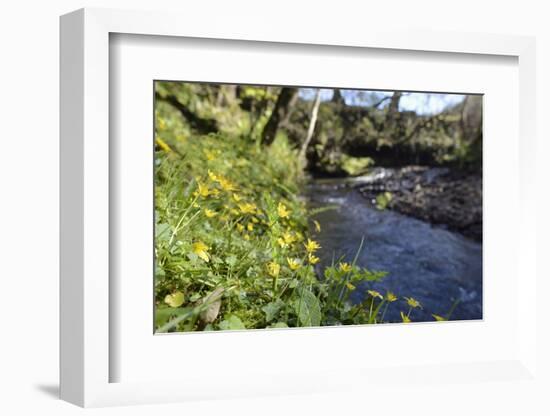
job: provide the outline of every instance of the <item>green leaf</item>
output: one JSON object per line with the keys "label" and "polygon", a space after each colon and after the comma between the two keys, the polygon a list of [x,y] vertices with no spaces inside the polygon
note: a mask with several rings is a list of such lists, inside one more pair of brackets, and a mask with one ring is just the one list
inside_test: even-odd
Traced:
{"label": "green leaf", "polygon": [[385,193],[378,194],[376,197],[376,205],[377,209],[382,210],[386,209],[392,200],[392,194],[389,192],[383,192]]}
{"label": "green leaf", "polygon": [[273,320],[277,317],[277,315],[281,309],[284,305],[284,302],[279,299],[277,301],[269,303],[262,308],[266,315],[266,322],[269,322]]}
{"label": "green leaf", "polygon": [[165,271],[160,267],[158,265],[155,265],[155,278],[158,280],[156,281],[164,279],[166,276]]}
{"label": "green leaf", "polygon": [[288,328],[288,325],[284,322],[278,322],[269,326],[269,328]]}
{"label": "green leaf", "polygon": [[157,308],[155,312],[155,322],[157,327],[160,327],[166,323],[169,319],[173,317],[177,317],[189,313],[193,308],[179,308],[165,307],[163,308]]}
{"label": "green leaf", "polygon": [[232,255],[225,258],[226,265],[227,264],[232,267],[237,263],[237,259],[236,256]]}
{"label": "green leaf", "polygon": [[319,326],[321,321],[321,312],[319,302],[315,295],[307,289],[301,288],[298,292],[299,298],[294,301],[294,307],[300,323],[303,326]]}
{"label": "green leaf", "polygon": [[173,308],[177,308],[181,306],[184,303],[185,297],[183,293],[179,291],[176,291],[175,293],[169,294],[165,297],[165,302],[170,306]]}
{"label": "green leaf", "polygon": [[162,241],[167,241],[170,239],[171,233],[170,234],[171,227],[169,224],[165,223],[158,223],[160,224],[156,224],[155,231],[155,233],[157,240]]}
{"label": "green leaf", "polygon": [[229,314],[231,315],[226,315],[225,319],[221,322],[220,321],[219,328],[222,330],[239,330],[246,329],[243,323],[240,319],[240,318],[235,315]]}

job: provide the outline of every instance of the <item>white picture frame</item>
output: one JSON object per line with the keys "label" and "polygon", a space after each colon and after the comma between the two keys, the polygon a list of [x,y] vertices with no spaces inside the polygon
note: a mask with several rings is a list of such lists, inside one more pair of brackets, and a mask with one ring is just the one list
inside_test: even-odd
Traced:
{"label": "white picture frame", "polygon": [[[205,27],[199,19],[186,19],[176,14],[94,9],[83,9],[61,17],[61,357],[61,398],[83,407],[193,400],[199,399],[245,397],[257,395],[310,393],[369,387],[372,394],[379,387],[376,383],[414,374],[416,387],[428,393],[430,384],[457,381],[468,383],[501,380],[538,383],[536,355],[537,337],[536,304],[535,217],[527,214],[534,211],[535,193],[530,179],[535,169],[535,42],[533,38],[516,36],[458,33],[435,33],[427,31],[353,28],[330,35],[320,26],[293,28],[280,32],[276,25],[267,24],[244,34],[236,32],[231,22],[221,22],[213,27]],[[119,358],[111,347],[111,311],[115,310],[109,278],[112,265],[110,246],[110,174],[115,168],[109,153],[110,121],[110,85],[109,58],[111,34],[158,36],[177,38],[223,39],[227,41],[277,42],[283,50],[286,44],[311,45],[330,45],[337,48],[347,48],[413,51],[453,54],[505,56],[517,58],[519,71],[519,115],[518,200],[517,237],[511,242],[517,262],[512,273],[522,272],[522,279],[517,281],[514,315],[517,323],[512,327],[517,345],[503,356],[494,361],[485,359],[457,362],[419,363],[405,367],[372,366],[352,368],[346,365],[315,370],[298,368],[294,371],[268,372],[256,379],[242,377],[236,381],[217,374],[215,382],[210,373],[175,380],[158,381],[112,382],[111,368]],[[285,337],[309,337],[327,333],[325,329],[309,329],[307,335],[285,331]],[[248,335],[239,333],[231,335],[244,344]]]}

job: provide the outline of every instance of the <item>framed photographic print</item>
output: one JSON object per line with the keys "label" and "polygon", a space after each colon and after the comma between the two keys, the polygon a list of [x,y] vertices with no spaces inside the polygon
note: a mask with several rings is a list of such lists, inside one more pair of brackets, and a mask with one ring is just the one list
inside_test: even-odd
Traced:
{"label": "framed photographic print", "polygon": [[373,29],[325,37],[323,30],[279,32],[272,26],[240,36],[224,24],[211,29],[170,14],[86,9],[61,17],[61,397],[82,407],[358,389],[383,392],[394,379],[403,380],[401,388],[429,392],[431,384],[536,381],[535,372],[536,323],[528,318],[537,306],[532,297],[536,286],[534,220],[525,213],[533,200],[527,173],[535,168],[533,151],[534,41],[529,38],[475,34],[396,32]]}
{"label": "framed photographic print", "polygon": [[155,81],[155,332],[172,332],[303,327],[482,319],[482,95],[477,95],[225,84]]}

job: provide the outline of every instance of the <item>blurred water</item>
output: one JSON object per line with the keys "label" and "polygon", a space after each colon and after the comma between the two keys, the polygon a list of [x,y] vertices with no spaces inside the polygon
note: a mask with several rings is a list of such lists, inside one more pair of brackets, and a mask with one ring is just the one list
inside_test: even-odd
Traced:
{"label": "blurred water", "polygon": [[[461,300],[451,316],[452,320],[482,319],[482,250],[481,245],[458,234],[416,219],[388,210],[381,211],[374,208],[357,191],[340,186],[338,181],[316,181],[308,187],[308,200],[312,208],[334,205],[335,209],[325,211],[314,216],[322,225],[322,231],[317,239],[323,247],[320,251],[321,266],[330,264],[333,257],[337,259],[342,255],[351,262],[364,236],[364,245],[357,262],[358,266],[390,272],[383,281],[368,286],[383,293],[389,290],[400,296],[411,296],[421,302],[423,310],[415,309],[410,317],[415,321],[433,320],[432,313],[445,316],[456,299]],[[407,312],[408,306],[401,300],[392,304],[386,315],[386,320],[401,322],[400,310]],[[351,299],[356,302],[360,301],[368,287],[360,286]]]}

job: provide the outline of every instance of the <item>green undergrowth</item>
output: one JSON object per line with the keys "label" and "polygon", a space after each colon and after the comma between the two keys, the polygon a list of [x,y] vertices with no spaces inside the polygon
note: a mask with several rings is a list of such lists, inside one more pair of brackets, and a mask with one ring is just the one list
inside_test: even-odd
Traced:
{"label": "green undergrowth", "polygon": [[[320,270],[316,237],[322,226],[311,218],[300,192],[303,178],[298,164],[297,152],[281,134],[271,146],[262,146],[248,136],[234,131],[207,135],[196,135],[183,124],[178,114],[166,108],[157,114],[155,156],[155,323],[158,332],[226,330],[378,323],[384,321],[384,313],[398,298],[392,293],[380,293],[369,289],[361,304],[352,304],[349,297],[359,284],[363,286],[382,279],[386,274],[358,267],[354,262],[334,261],[330,267]],[[409,313],[402,313],[403,322],[409,321],[412,311],[421,305],[407,299]]]}

